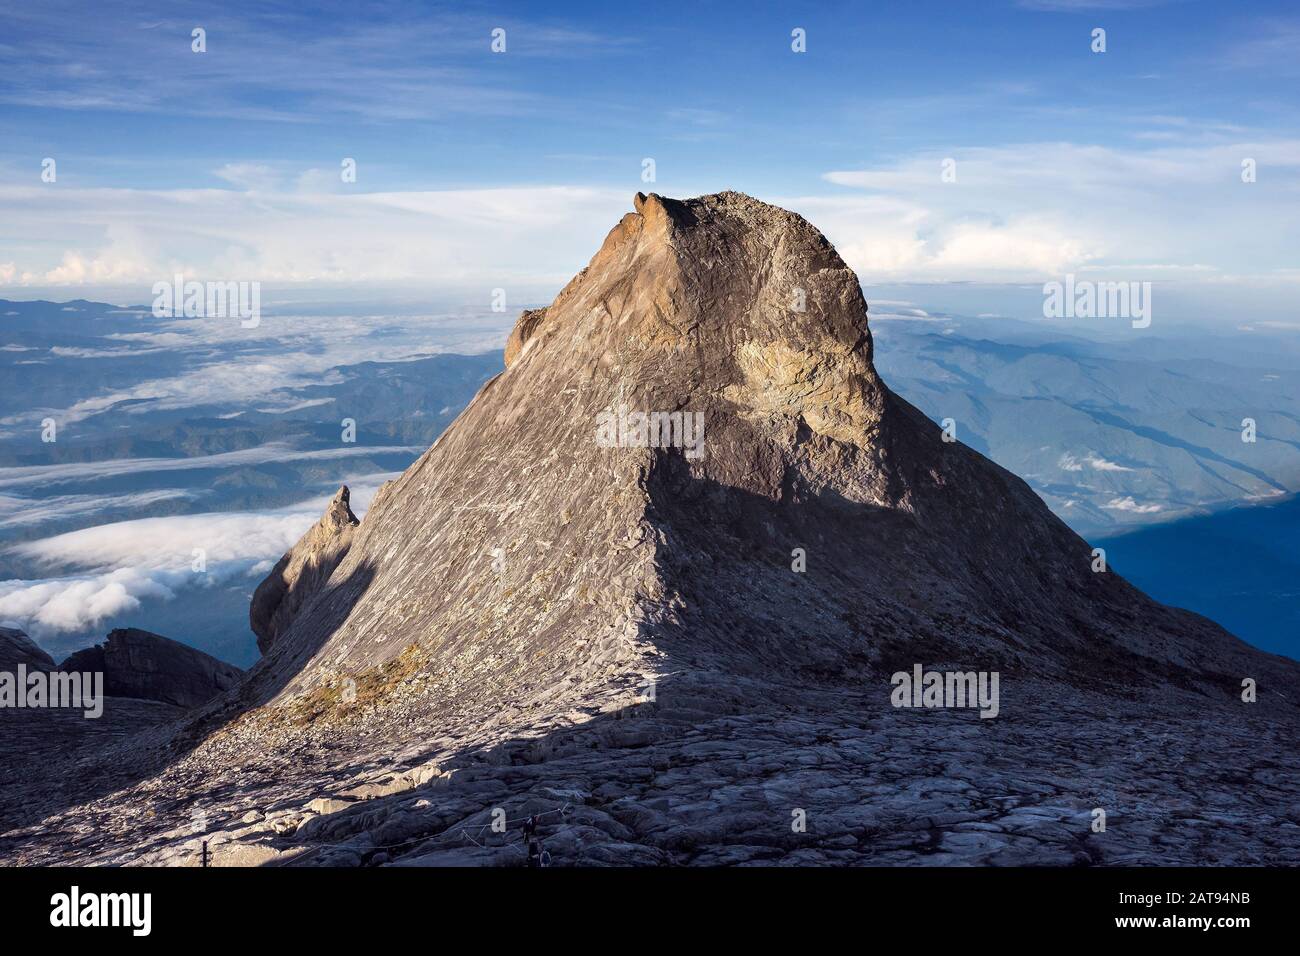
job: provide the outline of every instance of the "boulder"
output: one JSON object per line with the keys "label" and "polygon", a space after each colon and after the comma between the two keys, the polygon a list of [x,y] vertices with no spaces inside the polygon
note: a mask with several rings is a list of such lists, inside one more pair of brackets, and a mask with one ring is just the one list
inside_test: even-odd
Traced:
{"label": "boulder", "polygon": [[189,646],[144,630],[128,628],[111,630],[105,642],[71,654],[59,667],[63,671],[100,672],[104,674],[104,692],[107,696],[126,697],[158,701],[184,707],[195,707],[238,684],[243,674],[242,670]]}

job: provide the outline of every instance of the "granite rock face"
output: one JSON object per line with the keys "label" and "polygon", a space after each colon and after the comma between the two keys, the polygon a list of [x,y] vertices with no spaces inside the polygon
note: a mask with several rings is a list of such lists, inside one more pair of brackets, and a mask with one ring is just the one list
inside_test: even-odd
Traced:
{"label": "granite rock face", "polygon": [[110,631],[105,642],[72,654],[58,667],[62,671],[99,672],[104,673],[104,692],[106,696],[134,698],[161,702],[183,707],[195,707],[236,686],[243,675],[243,671],[186,645],[143,630],[129,628]]}
{"label": "granite rock face", "polygon": [[[590,263],[545,309],[526,312],[511,337],[507,370],[491,381],[427,453],[377,495],[363,525],[326,515],[263,585],[273,590],[295,564],[323,568],[310,555],[339,553],[330,535],[346,535],[346,551],[330,576],[318,571],[297,608],[277,607],[274,649],[256,675],[281,698],[397,659],[431,673],[451,671],[470,692],[491,697],[538,694],[553,707],[557,687],[577,691],[614,673],[639,681],[682,668],[747,676],[859,681],[917,664],[1011,671],[1084,687],[1187,686],[1228,697],[1254,672],[1296,676],[1300,667],[1255,651],[1204,619],[1154,603],[1110,570],[1098,573],[1090,546],[1054,516],[1024,482],[955,440],[886,387],[873,368],[867,309],[857,278],[822,235],[802,218],[741,194],[725,193],[684,202],[641,195]],[[646,441],[638,412],[672,429],[665,441]],[[694,453],[677,423],[689,415],[702,432]],[[600,435],[612,420],[616,448]]]}
{"label": "granite rock face", "polygon": [[55,668],[55,661],[21,630],[10,628],[0,627],[0,670],[13,671],[19,663],[25,665],[28,669],[51,670]]}
{"label": "granite rock face", "polygon": [[[1110,569],[1017,478],[960,443],[887,388],[875,372],[866,303],[857,279],[818,230],[796,215],[734,192],[681,201],[641,193],[591,261],[546,308],[524,313],[508,343],[507,364],[418,462],[380,490],[360,525],[340,499],[258,590],[252,614],[266,653],[237,691],[211,702],[172,731],[98,756],[114,787],[55,799],[32,785],[7,820],[2,850],[26,862],[194,864],[199,849],[190,816],[202,809],[217,862],[289,865],[525,864],[520,822],[532,815],[556,865],[1046,863],[1300,863],[1296,686],[1300,664],[1254,650],[1206,619],[1153,602]],[[961,707],[896,707],[894,674],[925,670],[998,672],[1001,692],[995,719]]]}
{"label": "granite rock face", "polygon": [[319,521],[290,551],[283,555],[270,574],[256,589],[250,607],[250,627],[257,636],[258,647],[264,654],[297,613],[313,599],[347,552],[350,545],[354,528],[359,522],[350,509],[350,491],[344,485],[336,494]]}

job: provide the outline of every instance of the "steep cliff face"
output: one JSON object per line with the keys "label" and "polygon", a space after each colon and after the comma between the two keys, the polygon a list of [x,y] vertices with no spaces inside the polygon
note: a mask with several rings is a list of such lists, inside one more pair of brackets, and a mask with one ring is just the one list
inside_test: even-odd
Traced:
{"label": "steep cliff face", "polygon": [[73,653],[58,667],[60,671],[102,672],[104,676],[104,693],[109,696],[158,701],[184,707],[195,707],[236,686],[244,674],[241,670],[188,646],[153,633],[133,628],[111,630],[104,643]]}
{"label": "steep cliff face", "polygon": [[344,485],[336,494],[320,519],[295,546],[280,559],[267,578],[263,580],[254,593],[250,606],[250,627],[256,635],[259,649],[264,654],[297,613],[316,595],[345,555],[350,545],[354,528],[359,522],[350,507],[350,490]]}
{"label": "steep cliff face", "polygon": [[[1248,669],[1292,667],[1253,651],[1204,619],[1161,607],[1108,571],[1095,571],[1091,547],[1055,518],[1023,482],[942,431],[884,385],[874,371],[866,305],[857,279],[821,234],[799,216],[739,194],[724,193],[683,202],[641,194],[589,264],[546,309],[524,312],[507,346],[507,366],[421,459],[378,495],[368,515],[330,576],[311,560],[340,523],[329,514],[281,563],[319,568],[307,592],[319,597],[277,605],[275,648],[263,671],[263,685],[290,694],[406,656],[403,664],[454,677],[476,696],[543,698],[611,678],[638,680],[672,670],[854,682],[917,662],[1003,668],[1079,686],[1180,684],[1228,696]],[[280,588],[280,568],[259,591]]]}

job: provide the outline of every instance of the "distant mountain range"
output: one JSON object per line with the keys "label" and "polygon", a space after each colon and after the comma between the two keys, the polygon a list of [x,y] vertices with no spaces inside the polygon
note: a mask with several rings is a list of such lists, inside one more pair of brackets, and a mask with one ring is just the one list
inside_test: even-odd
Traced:
{"label": "distant mountain range", "polygon": [[[953,319],[936,321],[877,321],[880,368],[899,391],[937,421],[948,416],[957,422],[957,436],[1025,479],[1060,517],[1085,536],[1113,533],[1244,502],[1274,499],[1300,489],[1300,365],[1280,351],[1275,365],[1248,365],[1229,353],[1218,359],[1194,355],[1198,342],[1191,342],[1192,357],[1178,357],[1175,341],[1144,355],[1130,343],[1096,342],[1064,335],[1058,330],[1004,320]],[[1256,442],[1243,442],[1243,419],[1255,421]]]}

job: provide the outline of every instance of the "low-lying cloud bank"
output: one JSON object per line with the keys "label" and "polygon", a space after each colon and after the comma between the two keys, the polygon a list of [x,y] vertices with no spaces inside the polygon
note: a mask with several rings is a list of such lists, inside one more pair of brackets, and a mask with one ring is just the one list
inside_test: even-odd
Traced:
{"label": "low-lying cloud bank", "polygon": [[[256,329],[244,329],[234,318],[160,319],[148,315],[139,322],[144,331],[112,333],[105,338],[120,342],[131,357],[168,354],[157,373],[142,370],[136,380],[106,379],[101,369],[89,367],[83,384],[73,392],[59,392],[67,404],[52,406],[45,394],[11,395],[0,413],[0,439],[35,433],[47,416],[63,427],[110,413],[124,421],[150,414],[197,408],[283,413],[328,403],[330,398],[302,399],[299,389],[340,383],[346,368],[359,362],[408,361],[443,353],[475,354],[502,348],[513,319],[509,312],[490,312],[488,291],[484,290],[481,310],[403,316],[400,320],[391,315],[354,315],[276,314],[264,316]],[[69,363],[101,361],[95,349],[46,349],[40,362],[57,362],[60,371],[76,366]],[[521,309],[525,301],[509,296],[502,305]],[[234,418],[242,412],[223,412]]]}
{"label": "low-lying cloud bank", "polygon": [[[137,610],[145,600],[171,600],[184,590],[219,586],[243,577],[253,586],[320,516],[330,497],[323,496],[269,512],[234,512],[151,518],[111,523],[17,545],[9,549],[10,555],[31,561],[35,568],[53,573],[46,577],[0,581],[0,624],[20,628],[37,638],[92,629],[117,615]],[[380,484],[398,474],[364,475],[351,485],[354,511],[363,515]]]}

